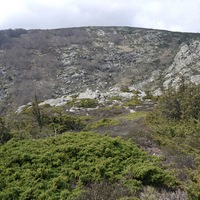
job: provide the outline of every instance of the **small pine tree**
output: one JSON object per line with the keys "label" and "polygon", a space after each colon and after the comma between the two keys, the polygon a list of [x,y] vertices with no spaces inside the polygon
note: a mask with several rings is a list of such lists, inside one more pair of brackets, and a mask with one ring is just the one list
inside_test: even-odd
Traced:
{"label": "small pine tree", "polygon": [[32,113],[40,129],[41,132],[42,128],[43,125],[41,112],[39,107],[37,95],[35,94],[34,98],[32,102]]}
{"label": "small pine tree", "polygon": [[0,118],[0,143],[3,143],[1,144],[6,143],[10,138],[11,140],[11,136],[7,127],[6,126],[5,122],[1,116]]}

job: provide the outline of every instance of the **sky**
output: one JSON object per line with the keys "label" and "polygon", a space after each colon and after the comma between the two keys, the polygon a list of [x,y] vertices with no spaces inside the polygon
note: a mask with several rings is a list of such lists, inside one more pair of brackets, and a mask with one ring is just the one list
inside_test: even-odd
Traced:
{"label": "sky", "polygon": [[49,29],[86,26],[126,26],[148,28],[170,30],[170,31],[193,32],[200,32],[200,0],[0,0],[0,30],[12,28],[13,29],[19,28],[30,29]]}

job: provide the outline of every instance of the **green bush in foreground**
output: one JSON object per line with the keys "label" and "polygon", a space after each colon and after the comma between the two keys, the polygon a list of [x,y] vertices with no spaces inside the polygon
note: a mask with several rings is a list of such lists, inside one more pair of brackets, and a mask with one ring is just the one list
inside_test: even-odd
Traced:
{"label": "green bush in foreground", "polygon": [[177,185],[175,178],[160,167],[160,161],[156,158],[145,153],[130,141],[124,141],[119,138],[113,138],[95,133],[84,132],[80,133],[67,133],[56,137],[37,140],[20,140],[12,139],[8,142],[0,147],[0,175],[1,179],[0,186],[0,199],[74,199],[82,194],[84,187],[92,183],[106,181],[112,183],[120,183],[127,187],[133,192],[140,189],[141,185],[145,184],[162,187],[162,186],[173,187]]}

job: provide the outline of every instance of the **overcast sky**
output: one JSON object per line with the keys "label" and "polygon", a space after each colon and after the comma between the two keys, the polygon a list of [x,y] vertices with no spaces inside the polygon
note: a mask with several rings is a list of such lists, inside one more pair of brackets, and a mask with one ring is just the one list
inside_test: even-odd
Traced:
{"label": "overcast sky", "polygon": [[127,26],[149,28],[161,29],[186,32],[200,32],[200,0],[0,0],[0,29],[18,28],[33,29],[45,29],[60,28],[86,26]]}

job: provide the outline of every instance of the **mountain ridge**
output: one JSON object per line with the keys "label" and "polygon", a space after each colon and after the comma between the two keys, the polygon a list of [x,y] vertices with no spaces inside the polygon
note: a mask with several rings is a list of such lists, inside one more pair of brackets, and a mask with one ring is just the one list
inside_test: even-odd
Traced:
{"label": "mountain ridge", "polygon": [[200,65],[200,34],[196,33],[183,33],[160,30],[128,27],[81,27],[79,28],[72,28],[48,30],[27,30],[21,29],[0,31],[0,104],[1,106],[0,113],[4,113],[10,110],[15,110],[20,106],[26,104],[31,101],[34,95],[37,94],[40,100],[46,100],[76,93],[81,93],[88,90],[105,92],[113,88],[134,87],[136,90],[149,91],[156,95],[160,94],[162,90],[170,86],[175,87],[183,75],[186,79],[195,83],[200,83],[199,69]]}

